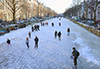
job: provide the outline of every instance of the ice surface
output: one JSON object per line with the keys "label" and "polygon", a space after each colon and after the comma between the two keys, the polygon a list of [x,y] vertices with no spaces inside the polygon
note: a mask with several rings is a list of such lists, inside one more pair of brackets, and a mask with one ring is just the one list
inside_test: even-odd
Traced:
{"label": "ice surface", "polygon": [[[92,42],[95,44],[93,45],[99,45],[98,40],[100,40],[98,37],[92,34],[79,26],[68,20],[64,18],[63,18],[59,21],[60,20],[57,18],[55,18],[50,20],[44,21],[44,23],[47,22],[49,23],[49,25],[43,26],[40,27],[40,31],[31,32],[32,38],[29,39],[29,43],[30,47],[28,50],[25,42],[26,37],[28,37],[28,32],[31,31],[31,26],[27,26],[26,28],[19,29],[15,31],[11,31],[11,32],[6,34],[2,36],[0,36],[0,69],[72,69],[73,64],[73,60],[70,58],[72,50],[72,46],[73,48],[75,46],[80,53],[80,55],[78,59],[78,69],[96,69],[100,68],[99,64],[100,66],[99,56],[94,56],[100,54],[98,50],[96,52],[95,48],[97,49],[98,48],[92,46],[91,44],[91,40],[87,40],[87,39],[91,39],[94,40],[94,38],[96,42]],[[37,36],[38,36],[39,40],[39,47],[37,50],[34,46],[34,37]],[[62,35],[61,37],[61,41],[57,38],[54,37],[54,31],[61,31]],[[7,46],[6,41],[8,37],[11,41],[12,46],[10,47]],[[71,29],[71,31],[70,36],[67,36],[67,28],[70,27]],[[54,27],[52,27],[51,23],[54,22]],[[62,24],[59,26],[59,22]],[[90,35],[85,35],[86,33]],[[93,67],[94,65],[98,65],[94,67]],[[40,25],[39,22],[38,25]],[[93,50],[93,52],[90,51]]]}

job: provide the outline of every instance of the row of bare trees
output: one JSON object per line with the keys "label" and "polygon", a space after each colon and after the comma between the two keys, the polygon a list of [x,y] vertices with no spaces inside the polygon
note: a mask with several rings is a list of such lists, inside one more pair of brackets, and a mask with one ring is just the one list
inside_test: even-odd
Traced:
{"label": "row of bare trees", "polygon": [[16,20],[16,12],[21,8],[26,5],[24,4],[20,4],[22,3],[18,0],[3,0],[2,4],[9,10],[10,10],[10,11],[13,15],[13,21],[15,24]]}
{"label": "row of bare trees", "polygon": [[[92,1],[83,0],[85,1],[80,4],[76,4],[78,5],[73,6],[67,10],[66,10],[64,14],[68,16],[74,16],[78,16],[78,12],[81,8],[82,10],[82,3],[84,3],[84,10],[86,14],[86,20],[88,17],[88,11],[90,8],[91,12],[91,18],[92,20],[92,15],[94,15],[94,19],[93,17],[94,23],[96,23],[96,14],[98,7],[98,6],[100,3],[100,1],[98,0],[90,0]],[[77,15],[75,15],[75,14],[76,14]]]}
{"label": "row of bare trees", "polygon": [[100,3],[100,1],[98,0],[91,0],[91,2],[88,2],[84,0],[84,2],[87,8],[88,7],[91,11],[91,19],[93,14],[94,14],[94,23],[96,23],[96,14],[98,7],[98,6]]}

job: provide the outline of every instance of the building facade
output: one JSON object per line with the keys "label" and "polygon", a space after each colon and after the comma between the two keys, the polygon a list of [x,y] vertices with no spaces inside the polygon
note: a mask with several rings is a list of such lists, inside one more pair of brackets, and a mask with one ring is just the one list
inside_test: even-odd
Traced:
{"label": "building facade", "polygon": [[[16,13],[16,20],[22,19],[21,20],[33,17],[34,16],[40,16],[44,17],[46,15],[52,16],[57,15],[57,13],[53,11],[53,10],[49,8],[44,6],[43,3],[38,2],[38,0],[15,0],[20,2],[16,5],[18,6],[22,6],[21,7]],[[4,5],[3,5],[5,2],[5,0],[0,0],[0,19],[2,19],[8,21],[9,21],[13,19],[13,15],[11,11]],[[9,0],[9,1],[10,1],[11,0]]]}
{"label": "building facade", "polygon": [[[90,9],[86,6],[84,2],[82,2],[81,5],[81,7],[78,11],[78,16],[82,18],[90,19],[94,19],[94,11]],[[98,4],[96,11],[96,20],[100,20],[100,4]],[[84,1],[89,3],[90,2],[93,0],[84,0]],[[100,0],[97,1],[100,2]]]}

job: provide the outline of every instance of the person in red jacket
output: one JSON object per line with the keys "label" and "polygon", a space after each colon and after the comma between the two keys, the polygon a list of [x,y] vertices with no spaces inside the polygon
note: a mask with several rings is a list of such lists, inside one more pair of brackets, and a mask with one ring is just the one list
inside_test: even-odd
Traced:
{"label": "person in red jacket", "polygon": [[29,49],[29,40],[27,36],[26,40],[26,44]]}
{"label": "person in red jacket", "polygon": [[28,36],[29,34],[29,38],[31,38],[31,32],[29,30]]}

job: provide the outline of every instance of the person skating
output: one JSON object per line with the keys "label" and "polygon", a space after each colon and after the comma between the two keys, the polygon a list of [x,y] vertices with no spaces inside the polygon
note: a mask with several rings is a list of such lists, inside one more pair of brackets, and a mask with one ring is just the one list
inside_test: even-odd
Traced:
{"label": "person skating", "polygon": [[34,27],[32,25],[32,32],[34,32]]}
{"label": "person skating", "polygon": [[39,40],[37,36],[36,36],[34,40],[35,42],[35,47],[38,48],[38,42]]}
{"label": "person skating", "polygon": [[40,30],[39,27],[41,26],[37,25],[37,29]]}
{"label": "person skating", "polygon": [[11,43],[10,39],[7,39],[8,48],[10,45],[11,47]]}
{"label": "person skating", "polygon": [[73,57],[74,61],[74,69],[77,69],[77,59],[79,55],[79,53],[76,49],[75,47],[71,48],[73,49],[72,54],[74,58]]}
{"label": "person skating", "polygon": [[67,29],[68,34],[67,34],[69,37],[70,33],[70,28]]}
{"label": "person skating", "polygon": [[8,34],[10,31],[8,27],[6,31]]}
{"label": "person skating", "polygon": [[52,23],[52,27],[54,27],[54,23]]}
{"label": "person skating", "polygon": [[60,30],[58,34],[59,40],[61,40],[61,34]]}
{"label": "person skating", "polygon": [[28,36],[29,34],[29,38],[31,38],[31,32],[29,30]]}
{"label": "person skating", "polygon": [[55,39],[57,36],[57,31],[55,31]]}
{"label": "person skating", "polygon": [[61,26],[61,23],[59,23],[59,26]]}
{"label": "person skating", "polygon": [[29,49],[29,40],[27,36],[26,40],[26,44]]}

